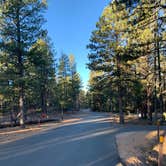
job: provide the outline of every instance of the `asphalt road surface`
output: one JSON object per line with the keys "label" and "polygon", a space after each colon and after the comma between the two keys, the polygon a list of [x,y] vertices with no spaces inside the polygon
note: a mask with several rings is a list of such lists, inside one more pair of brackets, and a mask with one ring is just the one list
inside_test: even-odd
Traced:
{"label": "asphalt road surface", "polygon": [[109,116],[107,113],[98,113],[84,112],[74,116],[81,119],[75,123],[66,124],[62,126],[55,129],[50,130],[41,134],[41,133],[27,138],[10,143],[6,144],[0,145],[0,166],[113,166],[120,165],[120,162],[117,150],[116,145],[115,135],[119,133],[127,131],[146,130],[151,130],[153,127],[145,127],[125,125],[125,126],[114,124],[108,120]]}

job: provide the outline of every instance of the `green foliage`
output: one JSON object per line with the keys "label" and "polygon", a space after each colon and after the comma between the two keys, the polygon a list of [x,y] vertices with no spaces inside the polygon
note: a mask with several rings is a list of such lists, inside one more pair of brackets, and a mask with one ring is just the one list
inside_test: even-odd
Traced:
{"label": "green foliage", "polygon": [[84,109],[88,109],[90,104],[89,101],[90,101],[90,97],[91,97],[89,93],[84,90],[81,90],[79,95],[80,107],[80,108]]}
{"label": "green foliage", "polygon": [[[29,63],[27,54],[28,56],[29,49],[39,38],[45,34],[45,30],[42,29],[42,26],[45,21],[43,15],[44,10],[45,11],[46,7],[44,3],[39,0],[28,0],[24,1],[20,0],[7,0],[1,1],[0,12],[0,51],[1,57],[0,62],[1,70],[1,78],[3,82],[1,86],[5,90],[0,93],[4,95],[5,99],[10,98],[13,96],[17,96],[17,109],[19,106],[19,110],[21,114],[21,118],[20,118],[22,125],[24,122],[25,97],[25,89],[28,75],[29,75],[27,67]],[[13,98],[9,100],[11,102]],[[10,88],[10,93],[9,91]]]}
{"label": "green foliage", "polygon": [[58,71],[58,85],[59,97],[59,101],[61,108],[67,110],[67,109],[78,110],[79,108],[79,95],[81,86],[81,82],[80,77],[76,70],[76,64],[73,55],[68,56],[65,54],[63,52],[59,60]]}
{"label": "green foliage", "polygon": [[[90,105],[93,110],[104,111],[113,111],[120,112],[120,119],[123,124],[123,112],[128,112],[126,111],[135,112],[139,109],[140,110],[148,113],[149,119],[153,110],[155,110],[155,105],[154,100],[156,100],[155,91],[159,94],[161,100],[165,101],[166,99],[161,96],[161,91],[166,88],[164,86],[165,77],[161,77],[165,70],[161,58],[161,52],[166,51],[163,47],[165,44],[165,9],[160,2],[150,1],[145,0],[139,1],[112,1],[104,10],[99,20],[96,25],[96,30],[93,31],[90,39],[90,43],[87,47],[90,51],[88,56],[89,60],[88,66],[91,71],[91,75],[89,84],[91,97],[90,101]],[[146,105],[143,110],[143,105]]]}
{"label": "green foliage", "polygon": [[29,52],[29,57],[28,55],[29,61],[31,63],[28,64],[29,74],[28,80],[27,83],[29,86],[29,92],[33,92],[30,94],[32,95],[33,93],[35,98],[30,99],[34,101],[37,99],[35,96],[40,96],[37,98],[41,100],[40,101],[36,102],[37,107],[42,108],[43,113],[44,112],[47,112],[47,105],[50,105],[50,101],[49,100],[52,96],[49,96],[52,94],[53,96],[52,88],[56,83],[55,76],[55,70],[54,59],[53,48],[52,50],[51,45],[48,40],[39,39],[32,47]]}

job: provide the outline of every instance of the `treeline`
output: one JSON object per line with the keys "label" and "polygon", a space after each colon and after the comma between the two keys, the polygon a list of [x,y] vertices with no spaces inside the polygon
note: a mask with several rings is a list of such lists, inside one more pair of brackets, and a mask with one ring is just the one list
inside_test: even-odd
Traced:
{"label": "treeline", "polygon": [[[88,66],[91,71],[89,84],[90,88],[90,105],[93,111],[106,111],[119,112],[120,118],[120,123],[124,123],[124,114],[128,112],[141,112],[143,118],[147,118],[151,121],[157,119],[159,111],[162,114],[166,109],[166,27],[166,6],[165,1],[161,0],[153,1],[155,0],[113,0],[104,10],[99,20],[96,25],[96,29],[92,33],[88,46],[89,52],[88,56],[89,60]],[[153,112],[155,116],[152,116]]]}
{"label": "treeline", "polygon": [[19,115],[20,124],[24,126],[25,120],[25,115],[29,110],[33,110],[45,113],[50,111],[70,109],[74,110],[79,109],[79,96],[81,85],[80,77],[76,69],[76,63],[73,55],[67,56],[63,52],[58,62],[55,58],[56,54],[52,43],[47,35],[47,31],[43,27],[45,21],[44,14],[47,9],[47,4],[45,0],[0,0],[0,72],[0,112],[9,112],[12,114]]}

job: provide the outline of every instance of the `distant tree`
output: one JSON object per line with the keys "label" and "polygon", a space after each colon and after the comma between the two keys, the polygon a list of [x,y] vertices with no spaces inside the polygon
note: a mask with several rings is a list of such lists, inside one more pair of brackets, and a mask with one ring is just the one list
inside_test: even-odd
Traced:
{"label": "distant tree", "polygon": [[32,85],[28,88],[32,88],[33,86],[33,89],[37,96],[40,96],[37,98],[40,98],[40,102],[39,106],[41,106],[42,112],[46,113],[47,111],[47,107],[49,103],[50,92],[55,83],[56,83],[55,78],[55,72],[54,53],[52,47],[50,43],[47,39],[39,39],[32,47],[30,50],[29,55],[30,67],[30,72],[29,70],[30,76],[29,75],[30,81],[30,85]]}
{"label": "distant tree", "polygon": [[62,54],[59,60],[58,69],[58,82],[59,98],[59,102],[61,106],[62,111],[63,110],[68,108],[69,106],[69,88],[70,72],[69,59],[67,55],[63,53]]}
{"label": "distant tree", "polygon": [[79,96],[80,108],[85,109],[89,108],[89,101],[90,97],[89,99],[90,95],[88,94],[89,93],[84,90],[80,90]]}
{"label": "distant tree", "polygon": [[81,82],[80,77],[77,71],[76,67],[76,63],[74,57],[74,55],[70,55],[69,57],[70,73],[71,71],[70,76],[70,80],[68,81],[70,81],[69,85],[70,83],[70,87],[69,91],[71,99],[72,107],[75,110],[79,110],[79,95],[81,86]]}
{"label": "distant tree", "polygon": [[81,82],[80,77],[77,71],[76,67],[76,63],[73,55],[67,56],[66,54],[62,54],[59,60],[58,71],[58,83],[59,101],[62,110],[65,109],[65,110],[67,109],[78,110],[79,108],[79,94],[81,86]]}

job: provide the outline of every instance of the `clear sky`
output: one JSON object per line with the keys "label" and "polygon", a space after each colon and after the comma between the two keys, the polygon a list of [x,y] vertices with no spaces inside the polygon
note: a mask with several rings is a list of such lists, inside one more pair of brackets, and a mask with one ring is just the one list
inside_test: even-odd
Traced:
{"label": "clear sky", "polygon": [[89,39],[92,31],[95,29],[95,25],[104,8],[110,1],[111,0],[48,0],[48,10],[46,14],[47,21],[46,26],[48,30],[49,35],[51,38],[55,46],[55,50],[57,51],[57,56],[59,57],[62,51],[68,55],[73,54],[75,57],[77,65],[77,71],[80,73],[81,77],[84,87],[87,85],[89,77],[89,71],[86,66],[87,61],[88,63],[87,53],[88,55],[88,51],[85,46],[89,43]]}

